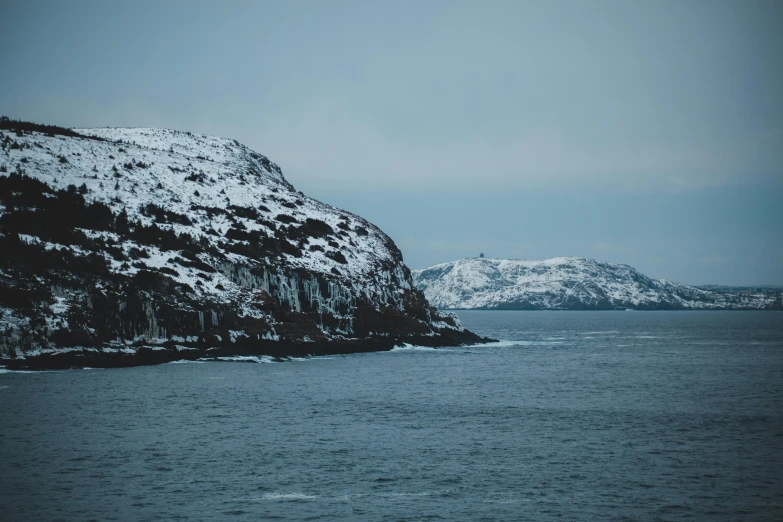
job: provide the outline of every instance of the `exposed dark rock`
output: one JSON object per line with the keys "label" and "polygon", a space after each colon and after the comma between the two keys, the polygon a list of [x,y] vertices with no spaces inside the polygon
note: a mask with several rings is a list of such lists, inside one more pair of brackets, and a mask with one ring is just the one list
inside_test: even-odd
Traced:
{"label": "exposed dark rock", "polygon": [[[385,350],[402,343],[438,346],[480,342],[480,338],[462,329],[455,317],[437,312],[412,285],[411,275],[392,239],[365,220],[296,193],[274,163],[234,142],[171,131],[120,129],[71,130],[5,121],[6,127],[15,129],[18,148],[4,147],[0,155],[0,238],[0,363],[10,368],[109,367],[159,363],[179,359],[248,355],[280,357]],[[120,177],[105,187],[92,172],[113,172]],[[125,154],[123,176],[108,159]],[[23,151],[26,170],[14,170]],[[199,183],[198,197],[189,182]],[[31,145],[40,140],[46,148]]]}

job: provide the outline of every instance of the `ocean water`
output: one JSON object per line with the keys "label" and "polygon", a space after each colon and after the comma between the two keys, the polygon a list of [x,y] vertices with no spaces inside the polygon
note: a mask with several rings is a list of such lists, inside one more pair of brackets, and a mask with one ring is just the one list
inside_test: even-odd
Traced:
{"label": "ocean water", "polygon": [[10,520],[599,520],[783,520],[783,313],[747,312],[459,312],[465,326],[504,341],[496,345],[436,350],[407,347],[392,352],[297,360],[282,363],[252,362],[187,363],[113,370],[77,370],[41,373],[0,373],[0,520]]}

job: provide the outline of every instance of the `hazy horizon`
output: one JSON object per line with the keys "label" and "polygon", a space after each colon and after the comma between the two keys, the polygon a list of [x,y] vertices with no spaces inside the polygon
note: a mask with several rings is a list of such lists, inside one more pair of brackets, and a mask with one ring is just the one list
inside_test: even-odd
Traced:
{"label": "hazy horizon", "polygon": [[630,265],[646,275],[690,284],[783,285],[783,54],[783,4],[774,1],[617,2],[404,2],[382,5],[343,1],[327,5],[314,2],[130,2],[6,2],[0,35],[0,65],[6,74],[0,85],[0,113],[15,118],[73,127],[163,127],[234,138],[279,164],[286,178],[303,193],[365,217],[395,239],[411,269],[468,257],[540,259],[562,256],[587,257]]}

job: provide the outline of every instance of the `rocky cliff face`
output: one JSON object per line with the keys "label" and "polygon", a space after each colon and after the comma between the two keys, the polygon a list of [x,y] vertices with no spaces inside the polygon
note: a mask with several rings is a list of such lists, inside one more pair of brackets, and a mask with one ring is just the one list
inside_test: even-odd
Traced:
{"label": "rocky cliff face", "polygon": [[624,309],[649,310],[715,309],[782,309],[781,294],[747,294],[712,291],[662,280],[648,278],[629,266],[573,257],[563,257],[540,261],[470,258],[413,271],[413,280],[433,305],[447,309],[536,309],[601,310]]}
{"label": "rocky cliff face", "polygon": [[309,198],[289,185],[276,163],[232,140],[161,129],[65,129],[4,120],[0,128],[0,356],[9,367],[109,366],[139,364],[183,358],[217,357],[241,354],[295,355],[389,349],[397,342],[442,345],[476,342],[479,338],[461,328],[455,316],[438,313],[412,284],[410,273],[393,241],[376,227],[357,216]]}

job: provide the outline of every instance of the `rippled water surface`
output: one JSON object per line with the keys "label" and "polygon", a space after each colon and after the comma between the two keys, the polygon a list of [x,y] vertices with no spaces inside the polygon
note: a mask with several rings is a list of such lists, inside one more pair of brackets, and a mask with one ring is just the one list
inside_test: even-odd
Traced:
{"label": "rippled water surface", "polygon": [[476,332],[505,340],[498,345],[437,350],[409,348],[382,353],[268,363],[192,363],[112,370],[81,370],[41,373],[0,373],[0,520],[435,520],[783,520],[783,313],[731,312],[460,312],[463,323]]}

